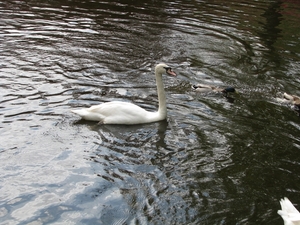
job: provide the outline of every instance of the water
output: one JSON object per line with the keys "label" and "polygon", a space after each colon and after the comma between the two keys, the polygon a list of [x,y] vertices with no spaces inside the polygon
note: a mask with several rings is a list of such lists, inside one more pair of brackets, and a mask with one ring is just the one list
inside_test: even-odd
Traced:
{"label": "water", "polygon": [[[300,210],[300,163],[299,115],[289,105],[278,102],[276,98],[284,92],[300,95],[299,1],[255,1],[251,2],[229,1],[157,1],[63,1],[0,1],[0,62],[1,86],[0,103],[1,131],[0,154],[0,224],[273,224],[284,224],[277,212],[280,198],[287,196]],[[155,123],[132,126],[99,125],[94,122],[81,121],[70,110],[113,100],[131,101],[151,111],[157,110],[157,98],[153,72],[155,65],[160,62],[166,62],[178,73],[177,78],[164,78],[168,104],[168,120]],[[239,93],[226,98],[221,95],[197,93],[191,90],[191,84],[202,83],[220,86],[235,86]]]}

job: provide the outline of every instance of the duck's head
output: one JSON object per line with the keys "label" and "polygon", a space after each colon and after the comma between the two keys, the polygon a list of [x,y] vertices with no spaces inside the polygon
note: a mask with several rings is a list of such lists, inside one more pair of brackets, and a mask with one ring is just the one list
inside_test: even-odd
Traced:
{"label": "duck's head", "polygon": [[236,92],[235,88],[231,87],[229,87],[225,88],[222,92],[225,94],[232,92],[230,93],[235,93]]}
{"label": "duck's head", "polygon": [[295,106],[300,107],[300,99],[298,98],[294,100],[294,105],[297,105]]}
{"label": "duck's head", "polygon": [[166,64],[162,63],[161,63],[157,65],[156,64],[155,71],[158,74],[166,74],[172,76],[176,76],[176,74],[173,70],[172,72],[172,68]]}
{"label": "duck's head", "polygon": [[192,89],[196,90],[198,87],[197,85],[192,85]]}

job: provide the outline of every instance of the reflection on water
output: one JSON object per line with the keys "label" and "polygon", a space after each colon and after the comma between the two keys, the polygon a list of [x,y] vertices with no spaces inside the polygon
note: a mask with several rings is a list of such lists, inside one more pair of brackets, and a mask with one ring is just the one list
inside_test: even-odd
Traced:
{"label": "reflection on water", "polygon": [[[0,224],[7,224],[188,224],[284,224],[277,212],[280,198],[286,196],[299,208],[299,127],[299,115],[288,105],[275,101],[284,92],[300,95],[299,90],[300,51],[299,46],[299,4],[295,1],[258,1],[247,3],[233,0],[228,2],[185,1],[161,2],[151,1],[133,2],[125,0],[117,2],[75,1],[0,1],[0,60],[1,87],[0,102],[1,132],[0,155],[1,162],[0,205]],[[168,104],[168,119],[157,123],[133,126],[102,125],[92,122],[80,121],[70,110],[113,100],[132,101],[150,111],[157,110],[157,97],[152,68],[159,62],[165,62],[173,66],[179,76],[175,79],[164,78]],[[199,83],[220,86],[234,86],[240,94],[231,94],[228,98],[214,93],[195,93],[190,86]]]}

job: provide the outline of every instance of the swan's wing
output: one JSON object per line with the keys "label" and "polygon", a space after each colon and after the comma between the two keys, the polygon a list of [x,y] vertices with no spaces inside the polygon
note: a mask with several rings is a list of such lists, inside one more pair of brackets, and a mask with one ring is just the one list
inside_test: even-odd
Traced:
{"label": "swan's wing", "polygon": [[101,115],[101,118],[103,118],[101,122],[105,124],[134,124],[151,122],[151,120],[156,113],[152,112],[149,112],[142,108],[134,104],[127,102],[115,101],[111,101],[113,102],[109,102],[94,106],[93,106],[88,109],[92,114]]}
{"label": "swan's wing", "polygon": [[114,101],[105,103],[99,105],[91,106],[88,110],[93,113],[98,113],[104,116],[119,115],[125,116],[128,115],[138,115],[147,112],[146,110],[132,103],[126,102],[117,101]]}

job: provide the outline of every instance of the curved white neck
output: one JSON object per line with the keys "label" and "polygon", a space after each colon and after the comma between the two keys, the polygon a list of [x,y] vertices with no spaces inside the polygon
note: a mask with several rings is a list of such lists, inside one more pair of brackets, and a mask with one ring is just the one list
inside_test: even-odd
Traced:
{"label": "curved white neck", "polygon": [[158,115],[161,119],[165,119],[167,114],[166,99],[165,91],[164,90],[164,86],[162,80],[162,74],[155,72],[156,79],[157,91],[159,104]]}

